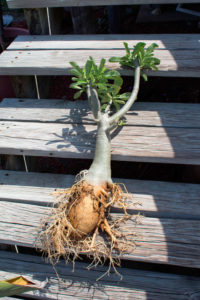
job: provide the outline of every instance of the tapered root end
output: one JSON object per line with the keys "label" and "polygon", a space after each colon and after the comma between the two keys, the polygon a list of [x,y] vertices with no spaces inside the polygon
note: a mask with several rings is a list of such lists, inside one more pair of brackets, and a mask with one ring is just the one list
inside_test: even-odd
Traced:
{"label": "tapered root end", "polygon": [[[120,255],[135,248],[135,233],[121,231],[121,225],[131,217],[127,212],[127,198],[131,198],[123,189],[120,185],[112,183],[101,185],[103,186],[93,186],[82,180],[68,189],[55,191],[56,201],[48,218],[43,221],[41,232],[39,236],[37,245],[45,252],[46,252],[51,263],[55,264],[61,256],[67,261],[76,259],[81,254],[85,254],[93,258],[92,266],[109,259],[110,263],[109,268],[113,267],[116,272],[115,266],[120,264]],[[122,215],[110,217],[110,207],[116,205],[122,209]]]}

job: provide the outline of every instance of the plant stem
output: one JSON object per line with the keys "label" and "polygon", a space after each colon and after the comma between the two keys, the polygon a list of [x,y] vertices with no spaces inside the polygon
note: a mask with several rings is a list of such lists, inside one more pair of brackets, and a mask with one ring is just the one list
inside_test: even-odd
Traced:
{"label": "plant stem", "polygon": [[91,166],[88,171],[88,173],[85,178],[87,182],[93,185],[102,185],[108,183],[112,183],[111,174],[111,155],[110,136],[110,132],[116,125],[118,120],[124,116],[124,115],[130,108],[136,99],[138,93],[140,81],[140,67],[138,61],[137,63],[135,73],[134,86],[133,90],[129,99],[125,105],[117,112],[113,115],[109,117],[109,111],[104,112],[106,113],[101,113],[100,108],[100,103],[98,97],[97,91],[89,85],[87,88],[88,101],[93,113],[94,119],[97,122],[98,126],[95,152],[94,159]]}
{"label": "plant stem", "polygon": [[137,98],[138,90],[139,92],[140,78],[140,67],[138,61],[136,61],[135,77],[134,82],[134,86],[131,94],[130,97],[126,103],[119,111],[114,114],[109,118],[109,122],[111,126],[117,121],[121,119],[130,108]]}
{"label": "plant stem", "polygon": [[108,130],[109,126],[108,117],[107,115],[102,115],[101,119],[98,123],[98,128],[96,142],[96,146],[94,158],[93,162],[91,166],[88,171],[88,173],[85,178],[87,182],[93,185],[102,185],[106,183],[112,183],[111,174],[111,156],[110,135],[110,131]]}

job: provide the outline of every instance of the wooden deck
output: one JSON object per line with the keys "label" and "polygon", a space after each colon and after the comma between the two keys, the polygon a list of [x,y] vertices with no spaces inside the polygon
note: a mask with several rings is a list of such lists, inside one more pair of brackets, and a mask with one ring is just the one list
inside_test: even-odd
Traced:
{"label": "wooden deck", "polygon": [[[199,251],[200,237],[200,214],[198,202],[200,191],[199,186],[195,185],[157,182],[150,182],[117,179],[124,182],[136,201],[141,201],[144,206],[133,207],[133,203],[129,208],[131,212],[139,212],[144,213],[146,217],[142,218],[141,223],[136,226],[133,219],[125,224],[123,230],[134,230],[138,237],[136,250],[124,256],[124,259],[183,266],[188,267],[199,268],[200,255]],[[67,157],[91,158],[94,149],[95,133],[95,128],[88,113],[87,102],[66,102],[62,100],[7,99],[1,103],[0,110],[2,118],[0,136],[0,153],[22,154]],[[200,164],[198,137],[199,131],[198,119],[199,113],[199,105],[190,104],[137,103],[127,115],[130,124],[124,127],[118,134],[118,142],[113,136],[112,143],[112,156],[113,160],[168,161]],[[69,185],[73,182],[73,178],[60,175],[25,174],[2,172],[1,182],[0,239],[1,243],[33,247],[36,239],[41,218],[49,212],[49,202],[54,201],[49,195],[53,187]],[[182,122],[186,111],[191,117],[193,123]],[[113,218],[120,212],[113,210]],[[15,231],[12,230],[15,223]],[[149,115],[149,119],[144,116]],[[30,117],[30,108],[32,113]]]}
{"label": "wooden deck", "polygon": [[104,300],[115,299],[120,300],[123,294],[123,299],[128,299],[141,300],[145,299],[164,300],[187,300],[193,297],[199,298],[199,278],[191,276],[184,276],[173,274],[167,274],[159,272],[145,271],[135,269],[131,270],[126,268],[120,270],[123,280],[120,280],[114,273],[97,282],[94,277],[94,273],[97,278],[104,274],[106,267],[97,267],[94,272],[87,270],[87,264],[83,263],[76,263],[75,271],[72,273],[72,265],[65,265],[61,262],[57,267],[57,271],[62,278],[62,282],[59,282],[50,264],[45,263],[43,259],[35,256],[11,253],[2,251],[0,254],[0,263],[1,267],[0,274],[0,278],[7,278],[11,276],[16,276],[21,273],[42,287],[40,291],[26,293],[26,296],[31,295],[40,299],[60,299],[64,300],[79,299],[100,299]]}
{"label": "wooden deck", "polygon": [[66,7],[64,6],[73,7],[89,6],[116,5],[136,5],[147,4],[168,4],[189,3],[199,3],[199,1],[197,0],[150,0],[152,1],[146,0],[108,0],[110,1],[102,0],[58,0],[60,1],[54,0],[28,0],[30,1],[22,0],[7,0],[8,6],[10,8],[30,8],[51,7]]}
{"label": "wooden deck", "polygon": [[[22,36],[17,38],[11,45],[0,57],[0,75],[69,75],[71,67],[69,61],[76,61],[80,66],[84,65],[89,56],[93,56],[98,63],[101,58],[109,58],[112,56],[123,56],[125,52],[123,44],[126,40],[131,47],[140,40],[145,41],[148,45],[153,42],[158,42],[159,48],[155,52],[155,56],[161,60],[159,67],[159,71],[148,71],[149,76],[169,76],[200,77],[200,34],[195,34],[191,35],[185,34],[169,35],[162,35],[112,35],[72,36]],[[132,70],[122,69],[118,63],[107,63],[107,67],[118,70],[124,75],[132,76]]]}
{"label": "wooden deck", "polygon": [[[123,256],[123,260],[137,262],[158,264],[196,269],[200,269],[200,210],[199,206],[200,186],[195,184],[190,184],[124,179],[117,179],[113,181],[125,183],[128,190],[133,196],[134,201],[139,202],[136,206],[130,201],[129,213],[134,214],[139,212],[142,216],[139,224],[135,224],[135,218],[123,225],[124,232],[130,230],[135,232],[137,236],[137,249]],[[192,296],[199,297],[199,277],[154,272],[128,268],[119,268],[124,280],[120,280],[114,273],[97,283],[96,279],[103,274],[105,268],[101,267],[89,272],[84,263],[76,263],[75,273],[71,273],[72,265],[64,266],[62,261],[58,267],[58,271],[63,280],[63,284],[59,284],[51,266],[47,264],[39,257],[0,251],[0,278],[15,276],[16,273],[26,276],[41,285],[42,289],[34,293],[34,297],[37,296],[41,299],[56,299],[57,295],[63,299],[83,299],[120,299],[123,292],[124,299],[131,299],[134,293],[135,299],[177,299],[187,299]],[[33,248],[39,232],[38,228],[42,218],[48,214],[53,200],[51,193],[55,188],[70,187],[75,177],[67,175],[29,173],[8,171],[0,171],[0,245],[12,245]],[[1,128],[0,135],[6,129],[12,132],[12,139],[5,133],[0,149],[1,154],[5,149],[5,143],[9,143],[10,150],[14,148],[26,153],[26,149],[24,141],[30,133],[30,124],[38,125],[38,130],[32,129],[32,136],[29,141],[30,155],[35,155],[37,141],[44,136],[42,132],[43,125],[47,125],[55,131],[58,122],[62,128],[92,126],[91,116],[88,112],[87,102],[68,102],[61,100],[7,99],[0,104]],[[126,126],[129,130],[129,141],[140,124],[142,129],[148,128],[150,133],[155,129],[162,129],[167,132],[171,128],[175,134],[176,129],[185,130],[185,137],[188,137],[188,129],[199,131],[198,123],[199,109],[198,104],[135,103],[134,109],[126,115],[130,125]],[[19,138],[19,128],[16,124],[22,125],[27,129],[23,139]],[[112,210],[112,217],[120,216],[119,209],[115,206]],[[187,146],[196,145],[196,141],[191,136]],[[180,137],[177,146],[184,152]],[[191,123],[188,119],[183,120],[187,112],[191,117]],[[195,164],[199,164],[200,154],[195,157]],[[150,154],[154,146],[150,142],[149,150]],[[65,152],[66,157],[70,156],[69,148]],[[198,154],[200,149],[197,144],[196,153]],[[59,146],[55,151],[60,155]],[[48,139],[42,139],[48,145]],[[146,137],[142,141],[145,146]],[[119,149],[123,154],[123,147]],[[12,131],[10,125],[13,121]],[[33,292],[26,294],[32,296]],[[79,152],[79,158],[83,153]]]}
{"label": "wooden deck", "polygon": [[[62,260],[56,268],[63,282],[59,282],[51,266],[39,256],[34,255],[35,244],[39,231],[39,226],[43,217],[48,214],[54,199],[51,193],[56,188],[63,188],[71,186],[75,178],[70,175],[17,172],[0,169],[0,247],[6,249],[6,247],[20,249],[24,254],[0,250],[0,278],[9,278],[20,273],[42,286],[41,290],[27,293],[26,296],[35,299],[123,299],[146,300],[175,299],[199,299],[200,295],[198,271],[200,267],[200,209],[199,204],[200,186],[196,184],[114,178],[114,181],[124,183],[133,197],[129,204],[129,214],[141,213],[140,222],[136,224],[138,217],[134,217],[122,226],[122,230],[135,232],[137,246],[135,251],[131,250],[122,257],[123,267],[119,270],[123,277],[122,281],[115,273],[96,283],[96,279],[104,273],[107,267],[101,267],[88,271],[84,262],[77,262],[73,273],[71,264],[66,266]],[[155,55],[162,60],[158,72],[149,72],[150,76],[200,77],[200,34],[192,34],[164,35],[138,35],[40,36],[18,37],[0,57],[0,75],[18,76],[18,86],[22,89],[21,79],[28,75],[32,76],[23,85],[31,91],[33,86],[27,86],[27,82],[37,75],[68,75],[70,68],[69,62],[74,60],[82,66],[91,54],[98,62],[103,57],[124,55],[123,41],[127,41],[131,47],[139,41],[145,41],[148,45],[153,42],[158,43],[159,47]],[[62,100],[44,100],[32,99],[36,96],[27,96],[30,98],[5,99],[0,105],[0,154],[7,154],[89,159],[93,158],[96,129],[86,101],[69,102]],[[125,161],[200,165],[200,143],[199,122],[200,104],[162,103],[137,103],[126,115],[127,125],[118,128],[112,135],[112,160],[119,160],[121,165]],[[24,8],[33,7],[60,6],[61,1],[17,1],[9,0],[9,5],[20,5]],[[124,75],[132,75],[132,72],[120,68],[119,64],[113,64],[112,68],[119,70]],[[111,213],[113,218],[119,217],[121,213],[118,207],[113,207]],[[71,5],[86,6],[90,1],[75,1]],[[151,3],[165,3],[161,0],[152,0]],[[63,0],[63,6],[68,6],[71,2]],[[113,1],[108,4],[119,5],[119,0]],[[143,4],[145,0],[127,2]],[[93,1],[93,5],[98,5],[99,1]],[[177,275],[183,271],[188,275]],[[156,272],[160,266],[163,272]],[[25,249],[33,255],[25,254]],[[194,4],[200,1],[189,1]],[[181,2],[174,0],[173,3]]]}
{"label": "wooden deck", "polygon": [[[142,203],[135,206],[130,202],[129,212],[133,214],[139,212],[146,217],[141,218],[140,224],[134,225],[134,219],[123,225],[123,231],[134,230],[137,236],[137,247],[135,251],[123,256],[124,259],[137,261],[150,262],[189,267],[199,268],[200,254],[199,250],[200,244],[200,211],[198,203],[200,192],[200,186],[192,184],[182,184],[158,182],[151,181],[151,186],[148,181],[133,180],[115,179],[116,182],[121,182],[127,185],[129,192],[133,194],[134,201]],[[33,247],[37,238],[39,225],[43,217],[48,214],[50,208],[49,206],[53,201],[53,196],[49,194],[56,188],[69,187],[73,181],[73,177],[64,175],[39,174],[19,172],[0,171],[0,181],[1,185],[0,200],[0,243],[5,244],[17,245],[29,247]],[[112,214],[114,218],[121,213],[115,207]],[[188,203],[188,190],[190,191],[189,196],[190,201]],[[13,232],[13,223],[15,229]]]}
{"label": "wooden deck", "polygon": [[[57,295],[63,299],[84,299],[120,299],[122,292],[125,299],[140,299],[185,299],[193,295],[199,296],[199,277],[185,276],[133,269],[123,268],[119,270],[124,279],[120,280],[114,273],[98,282],[95,280],[104,273],[107,267],[99,267],[92,271],[87,271],[87,264],[77,262],[75,266],[75,272],[72,272],[72,264],[64,265],[62,261],[56,268],[63,282],[59,283],[51,265],[45,263],[44,259],[34,256],[4,252],[0,251],[0,278],[9,278],[18,274],[24,275],[42,287],[39,291],[26,293],[37,296],[41,299],[57,299]],[[144,262],[150,262],[189,267],[199,268],[200,254],[199,250],[200,242],[200,210],[199,206],[200,186],[192,184],[182,184],[162,182],[152,182],[137,180],[131,180],[113,179],[126,184],[129,191],[134,196],[134,200],[142,203],[134,208],[130,202],[129,213],[135,213],[139,211],[144,216],[139,225],[135,226],[129,222],[125,227],[125,231],[130,225],[140,237],[137,241],[137,248],[135,252],[125,256],[125,259]],[[70,186],[74,180],[73,176],[50,174],[41,174],[6,171],[0,171],[0,244],[25,246],[30,248],[34,247],[40,221],[49,210],[49,206],[53,200],[53,196],[49,194],[56,188],[61,188]],[[113,218],[116,212],[113,207]]]}

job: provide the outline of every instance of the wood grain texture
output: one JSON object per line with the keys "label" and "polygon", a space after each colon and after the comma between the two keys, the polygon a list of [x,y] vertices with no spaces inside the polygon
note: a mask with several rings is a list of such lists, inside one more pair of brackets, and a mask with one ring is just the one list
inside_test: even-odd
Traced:
{"label": "wood grain texture", "polygon": [[112,5],[132,5],[139,4],[137,5],[146,4],[163,4],[182,3],[199,3],[199,1],[197,0],[144,0],[108,0],[110,1],[102,0],[62,0],[58,1],[54,0],[28,0],[30,1],[22,0],[7,0],[8,6],[10,8],[28,8],[49,7],[60,7],[69,6],[91,6]]}
{"label": "wood grain texture", "polygon": [[[47,38],[47,46],[45,46],[45,36],[40,39],[36,39],[35,49],[32,45],[34,45],[35,41],[31,40],[32,43],[27,44],[27,38],[22,40],[22,49],[20,40],[16,40],[12,46],[0,56],[0,74],[5,75],[65,75],[70,74],[71,64],[70,66],[69,61],[76,61],[80,66],[84,65],[89,56],[93,56],[97,63],[104,57],[108,60],[112,56],[124,56],[124,50],[121,50],[122,44],[118,42],[118,48],[114,49],[105,46],[106,42],[98,42],[105,37],[103,35],[95,41],[91,42],[91,35],[87,46],[87,40],[83,38],[85,46],[77,46],[77,39],[74,43],[64,40],[63,47],[61,41],[60,43],[59,49],[55,48],[59,42],[56,37],[55,40],[54,49],[51,39]],[[185,50],[183,46],[179,48],[180,44],[180,34],[178,40],[177,45],[174,45],[172,49],[167,49],[167,39],[169,42],[171,48],[173,43],[170,38],[164,35],[164,41],[161,40],[160,46],[165,45],[165,49],[162,48],[155,51],[155,55],[161,60],[161,64],[159,66],[159,71],[146,71],[151,76],[175,76],[200,77],[200,60],[199,35],[193,35],[193,44],[195,44],[197,48],[189,48],[189,41],[185,43],[188,45]],[[132,70],[121,68],[118,63],[106,63],[108,68],[119,70],[124,75],[132,75]],[[183,35],[183,44],[184,46],[184,40],[188,40],[188,35]],[[112,35],[112,42],[115,43],[115,40]],[[83,49],[86,47],[92,47],[88,49]],[[132,44],[133,40],[129,42]],[[75,49],[71,50],[73,46]],[[174,41],[176,40],[174,36]]]}
{"label": "wood grain texture", "polygon": [[[38,101],[35,99],[17,98],[13,98],[9,99],[4,99],[0,104],[0,121],[23,121],[42,122],[70,124],[94,124],[92,115],[87,101],[77,100],[75,102],[64,100],[58,100],[50,99],[52,100],[41,99]],[[126,123],[129,125],[135,125],[157,127],[163,127],[196,128],[200,128],[200,104],[194,104],[170,103],[136,102],[126,115]],[[190,118],[185,118],[186,114],[190,116]]]}
{"label": "wood grain texture", "polygon": [[[108,50],[43,50],[31,51],[4,51],[0,57],[0,75],[70,75],[71,66],[68,61],[76,61],[80,67],[83,67],[89,56],[93,57],[98,64],[103,57],[108,61],[108,59],[113,56],[123,56],[125,51],[115,50],[116,51]],[[191,51],[183,50],[173,52],[166,50],[158,51],[155,51],[156,55],[161,61],[158,72],[150,70],[145,72],[150,76],[161,76],[200,77],[200,58],[199,51],[195,50]],[[132,70],[121,68],[118,63],[111,63],[107,62],[105,67],[119,71],[123,76],[130,76],[134,73]]]}
{"label": "wood grain texture", "polygon": [[[131,260],[159,263],[189,267],[200,268],[200,220],[187,220],[143,217],[141,223],[136,225],[134,218],[121,225],[120,230],[125,233],[129,232],[133,232],[137,235],[136,242],[137,246],[135,250],[129,249],[128,254],[123,254],[123,258]],[[43,218],[49,214],[51,208],[40,206],[35,204],[33,205],[21,203],[16,204],[16,203],[4,201],[0,201],[0,243],[5,244],[11,244],[32,247],[35,245],[37,237],[40,231],[39,226]],[[120,214],[112,214],[113,218],[120,217]]]}
{"label": "wood grain texture", "polygon": [[[48,156],[82,158],[92,158],[94,151],[96,127],[93,123],[86,101],[71,102],[60,100],[9,99],[5,99],[0,105],[1,124],[0,137],[0,153],[5,154],[43,155]],[[126,117],[128,125],[118,129],[112,135],[112,155],[114,160],[144,161],[182,163],[187,164],[199,164],[200,154],[199,124],[200,106],[196,104],[136,103],[133,107],[134,111],[130,110]],[[190,118],[185,118],[186,114],[190,114]]]}
{"label": "wood grain texture", "polygon": [[[50,156],[70,158],[93,158],[95,145],[96,126],[92,125],[76,124],[66,124],[64,127],[63,124],[52,123],[20,122],[0,121],[0,154],[8,154],[40,156]],[[200,131],[196,128],[169,128],[140,126],[122,126],[112,133],[112,139],[111,143],[112,149],[112,160],[158,162],[193,164],[200,164]]]}
{"label": "wood grain texture", "polygon": [[149,299],[160,300],[186,300],[194,296],[199,297],[199,278],[192,276],[185,276],[173,274],[167,274],[156,272],[133,269],[122,268],[119,270],[123,278],[122,280],[112,272],[108,278],[107,276],[97,282],[96,279],[102,275],[106,271],[106,267],[99,267],[92,271],[87,271],[87,264],[83,263],[76,263],[74,272],[72,272],[72,264],[66,265],[62,262],[57,265],[57,270],[62,279],[62,283],[58,281],[52,266],[46,263],[39,257],[28,255],[10,253],[1,251],[0,254],[0,263],[1,267],[0,274],[0,279],[2,279],[16,276],[20,274],[41,286],[42,290],[26,293],[24,295],[29,295],[38,296],[40,300],[45,298],[52,299],[61,299],[65,300],[74,299],[100,299],[105,300],[114,299],[121,300],[122,294],[124,300],[133,299],[134,294],[134,300],[145,300]]}
{"label": "wood grain texture", "polygon": [[54,35],[53,36],[43,35],[19,36],[8,46],[7,50],[56,50],[62,50],[73,49],[71,50],[80,49],[78,50],[85,49],[89,50],[94,49],[111,49],[115,50],[124,49],[123,42],[127,42],[130,48],[139,42],[145,42],[147,47],[154,42],[159,46],[158,50],[183,50],[188,49],[192,50],[196,49],[200,49],[199,34],[131,34],[96,34],[94,35],[90,34],[84,35],[82,34],[78,35],[72,34],[74,35]]}
{"label": "wood grain texture", "polygon": [[[128,202],[128,208],[129,212],[137,211],[148,216],[183,219],[195,219],[200,220],[200,209],[199,205],[200,191],[200,186],[196,184],[173,183],[167,182],[151,181],[151,185],[149,181],[137,180],[133,180],[114,178],[112,181],[125,184],[129,193],[132,194],[132,198]],[[52,204],[54,200],[54,196],[52,194],[56,188],[68,188],[74,184],[74,176],[57,174],[26,173],[24,172],[0,171],[0,201],[6,201],[15,203],[34,204],[45,206]]]}

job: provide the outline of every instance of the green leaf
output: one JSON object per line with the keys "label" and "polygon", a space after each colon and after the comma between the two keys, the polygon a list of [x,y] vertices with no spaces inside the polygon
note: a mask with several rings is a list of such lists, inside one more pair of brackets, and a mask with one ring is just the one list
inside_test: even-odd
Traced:
{"label": "green leaf", "polygon": [[140,42],[138,43],[134,46],[133,51],[134,54],[138,54],[140,52],[144,52],[144,48],[146,45],[146,43]]}
{"label": "green leaf", "polygon": [[141,74],[144,80],[144,81],[148,81],[148,78],[146,74],[142,72]]}
{"label": "green leaf", "polygon": [[111,71],[107,71],[104,75],[106,79],[107,78],[112,79],[114,77],[120,77],[120,73],[118,71],[114,70],[109,70]]}
{"label": "green leaf", "polygon": [[89,58],[92,62],[93,70],[96,75],[98,74],[98,68],[93,57],[90,56]]}
{"label": "green leaf", "polygon": [[83,71],[82,70],[78,65],[78,64],[74,62],[70,62],[71,66],[78,72],[79,72],[80,75],[82,75]]}
{"label": "green leaf", "polygon": [[146,43],[142,42],[138,42],[133,48],[133,50],[131,53],[127,43],[123,43],[126,51],[126,55],[122,57],[113,57],[108,61],[113,62],[118,62],[122,65],[120,66],[135,68],[136,66],[136,60],[138,60],[140,65],[141,69],[152,69],[156,70],[157,69],[156,65],[160,64],[160,60],[152,56],[154,56],[153,50],[154,51],[158,46],[158,45],[154,43],[150,45],[147,49],[145,49]]}
{"label": "green leaf", "polygon": [[72,77],[72,81],[77,81],[79,79],[76,77]]}
{"label": "green leaf", "polygon": [[120,107],[120,105],[115,101],[113,101],[113,103],[117,111],[119,111]]}
{"label": "green leaf", "polygon": [[91,60],[87,60],[86,64],[85,65],[85,69],[84,67],[86,78],[90,78],[89,77],[93,64],[93,62]]}
{"label": "green leaf", "polygon": [[81,90],[77,92],[74,94],[74,99],[78,99],[81,95],[83,92],[83,90]]}
{"label": "green leaf", "polygon": [[107,90],[108,89],[106,85],[101,83],[97,83],[97,87],[101,90]]}
{"label": "green leaf", "polygon": [[156,43],[152,43],[147,49],[146,51],[149,52],[153,52],[155,49],[159,47]]}
{"label": "green leaf", "polygon": [[124,126],[126,124],[125,120],[120,120],[118,124],[118,126]]}
{"label": "green leaf", "polygon": [[0,281],[0,297],[12,296],[17,295],[22,293],[39,289],[34,283],[28,280],[22,276],[20,276],[18,277],[3,281]]}
{"label": "green leaf", "polygon": [[82,88],[76,84],[78,83],[72,83],[71,85],[70,83],[70,88],[76,89],[80,90]]}
{"label": "green leaf", "polygon": [[130,97],[131,93],[129,92],[125,92],[127,93],[124,93],[120,95],[118,95],[118,99],[126,100]]}
{"label": "green leaf", "polygon": [[120,87],[120,89],[123,83],[123,78],[122,80],[121,76],[118,76],[114,78],[114,85],[116,85]]}
{"label": "green leaf", "polygon": [[111,57],[109,60],[109,62],[121,62],[121,58],[119,57]]}
{"label": "green leaf", "polygon": [[116,102],[120,104],[125,104],[125,101],[121,100],[114,100],[114,102]]}
{"label": "green leaf", "polygon": [[79,78],[75,84],[78,85],[85,85],[89,82],[88,81],[84,80],[79,80]]}
{"label": "green leaf", "polygon": [[160,59],[156,58],[153,58],[153,60],[154,64],[159,65],[160,63]]}
{"label": "green leaf", "polygon": [[82,78],[83,76],[82,72],[80,75],[80,72],[75,69],[71,69],[70,72],[71,74],[77,76],[78,78]]}
{"label": "green leaf", "polygon": [[125,42],[123,43],[126,50],[126,53],[129,57],[130,55],[130,50],[128,46],[128,44],[129,43]]}
{"label": "green leaf", "polygon": [[101,59],[100,65],[99,68],[98,73],[100,74],[105,70],[104,66],[105,67],[106,60],[105,59]]}

